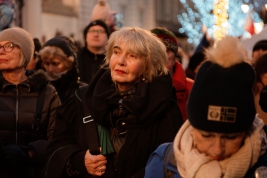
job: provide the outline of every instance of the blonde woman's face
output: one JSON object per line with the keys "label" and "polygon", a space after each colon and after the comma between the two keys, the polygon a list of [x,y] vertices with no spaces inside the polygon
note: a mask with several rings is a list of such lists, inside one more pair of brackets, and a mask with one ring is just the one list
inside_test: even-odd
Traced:
{"label": "blonde woman's face", "polygon": [[61,58],[59,57],[52,57],[54,58],[43,59],[43,65],[47,73],[53,74],[57,74],[65,71],[68,69]]}
{"label": "blonde woman's face", "polygon": [[0,52],[0,70],[4,71],[5,70],[14,70],[18,68],[21,68],[21,60],[22,58],[21,53],[22,55],[21,50],[18,46],[14,46],[12,50],[13,51],[7,52],[3,49],[3,45],[11,43],[12,42],[6,41],[1,41],[0,44],[1,47]]}
{"label": "blonde woman's face", "polygon": [[126,49],[124,44],[115,44],[113,48],[113,51],[110,59],[109,68],[110,66],[112,80],[117,84],[119,90],[123,91],[134,85],[134,84],[140,77],[140,75],[142,67],[141,57],[134,53]]}
{"label": "blonde woman's face", "polygon": [[194,141],[195,145],[199,152],[204,153],[208,156],[212,157],[215,160],[223,160],[230,157],[238,151],[242,145],[245,134],[244,132],[240,133],[226,134],[210,132],[202,131],[194,128],[193,134],[194,136]]}

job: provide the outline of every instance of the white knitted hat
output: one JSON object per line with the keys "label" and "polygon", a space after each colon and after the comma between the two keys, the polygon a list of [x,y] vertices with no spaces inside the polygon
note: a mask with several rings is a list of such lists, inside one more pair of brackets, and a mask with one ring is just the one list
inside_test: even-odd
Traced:
{"label": "white knitted hat", "polygon": [[105,1],[107,0],[98,0],[98,2],[94,7],[92,11],[91,17],[90,21],[101,20],[103,20],[105,23],[109,18],[109,17],[111,10],[109,4]]}

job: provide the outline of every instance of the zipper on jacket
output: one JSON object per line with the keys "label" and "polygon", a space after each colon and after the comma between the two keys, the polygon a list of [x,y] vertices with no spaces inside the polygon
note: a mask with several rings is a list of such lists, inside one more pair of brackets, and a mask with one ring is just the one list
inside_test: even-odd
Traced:
{"label": "zipper on jacket", "polygon": [[18,85],[16,85],[16,127],[15,125],[16,129],[16,134],[15,132],[16,136],[15,134],[16,140],[16,144],[18,144],[18,101],[19,103],[18,99],[19,95],[18,97]]}

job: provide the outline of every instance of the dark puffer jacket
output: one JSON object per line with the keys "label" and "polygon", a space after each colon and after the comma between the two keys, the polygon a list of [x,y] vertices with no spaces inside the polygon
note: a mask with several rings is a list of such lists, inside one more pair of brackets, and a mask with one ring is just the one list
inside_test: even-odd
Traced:
{"label": "dark puffer jacket", "polygon": [[[5,165],[14,172],[16,167],[24,166],[28,165],[25,160],[36,163],[42,163],[45,158],[45,151],[48,140],[52,138],[52,132],[54,128],[54,120],[56,111],[61,104],[60,100],[54,87],[48,83],[43,73],[38,72],[27,78],[29,79],[17,85],[7,82],[1,74],[0,79],[0,138],[1,144],[0,155],[1,159],[0,163]],[[33,124],[35,120],[35,114],[38,97],[41,90],[45,90],[45,94],[42,111],[38,132],[33,132]],[[35,153],[31,160],[29,161],[28,152],[31,148]],[[8,170],[1,166],[0,169],[0,175],[2,175]],[[20,177],[24,176],[22,172],[17,171],[21,173]],[[15,161],[9,164],[8,161]],[[17,161],[21,165],[16,164]]]}

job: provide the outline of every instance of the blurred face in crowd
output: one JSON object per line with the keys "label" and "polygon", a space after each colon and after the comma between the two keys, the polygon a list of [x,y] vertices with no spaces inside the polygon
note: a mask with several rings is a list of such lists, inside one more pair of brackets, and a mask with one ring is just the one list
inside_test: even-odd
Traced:
{"label": "blurred face in crowd", "polygon": [[119,44],[115,44],[113,48],[113,52],[111,57],[109,66],[111,70],[111,76],[113,80],[117,85],[119,90],[121,91],[125,90],[134,85],[135,82],[140,78],[142,66],[141,58],[142,57],[137,54],[133,52],[126,48],[127,47],[123,44],[117,45]]}
{"label": "blurred face in crowd", "polygon": [[255,63],[260,56],[263,55],[264,52],[265,54],[266,50],[260,49],[253,51],[252,56],[252,63]]}
{"label": "blurred face in crowd", "polygon": [[22,66],[22,64],[23,56],[21,50],[18,46],[13,43],[9,41],[1,41],[0,44],[1,49],[0,50],[0,70],[12,70],[23,67]]}
{"label": "blurred face in crowd", "polygon": [[263,86],[267,85],[267,73],[265,73],[261,75],[261,79]]}
{"label": "blurred face in crowd", "polygon": [[221,133],[208,132],[200,130],[199,130],[195,128],[193,132],[194,136],[195,145],[199,152],[204,153],[209,156],[210,156],[215,160],[223,160],[230,157],[238,151],[242,145],[245,133],[244,132],[240,133],[225,134]]}
{"label": "blurred face in crowd", "polygon": [[172,76],[173,72],[173,67],[175,64],[175,53],[172,51],[167,49],[166,51],[167,53],[167,59],[165,65],[166,67],[169,71]]}
{"label": "blurred face in crowd", "polygon": [[67,70],[69,70],[69,68],[65,65],[63,57],[59,56],[55,56],[52,58],[44,58],[43,61],[43,66],[45,69],[47,73],[52,74],[56,74],[61,73]]}
{"label": "blurred face in crowd", "polygon": [[108,39],[107,33],[106,33],[104,28],[102,26],[98,25],[93,25],[95,26],[90,27],[88,30],[86,37],[86,42],[88,47],[92,47],[97,48],[104,47]]}

